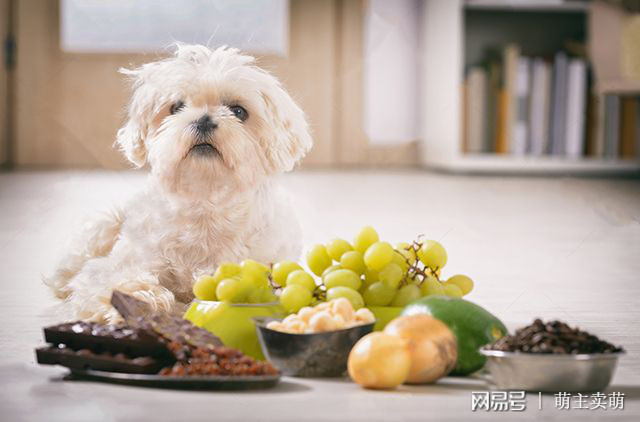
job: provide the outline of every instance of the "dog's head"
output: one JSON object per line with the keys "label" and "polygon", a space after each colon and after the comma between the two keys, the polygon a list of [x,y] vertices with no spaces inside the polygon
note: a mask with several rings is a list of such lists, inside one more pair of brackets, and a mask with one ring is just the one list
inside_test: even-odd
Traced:
{"label": "dog's head", "polygon": [[304,114],[273,76],[255,65],[253,57],[241,54],[238,50],[224,47],[213,50],[201,45],[178,45],[174,57],[146,64],[136,70],[121,70],[133,78],[134,90],[128,109],[128,120],[118,132],[117,143],[128,159],[140,168],[148,161],[153,176],[171,193],[203,195],[222,189],[242,189],[253,186],[266,176],[291,169],[311,147],[312,142]]}

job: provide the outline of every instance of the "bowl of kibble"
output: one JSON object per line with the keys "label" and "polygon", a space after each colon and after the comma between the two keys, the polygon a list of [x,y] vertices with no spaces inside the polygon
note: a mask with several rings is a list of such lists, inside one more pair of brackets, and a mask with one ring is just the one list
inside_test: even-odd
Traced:
{"label": "bowl of kibble", "polygon": [[366,308],[354,309],[349,301],[343,297],[328,302],[324,302],[312,307],[305,307],[283,319],[264,317],[254,318],[256,328],[263,352],[267,359],[285,375],[304,377],[332,377],[341,376],[346,373],[348,356],[353,345],[362,337],[372,331],[375,323],[375,316]]}
{"label": "bowl of kibble", "polygon": [[615,371],[619,357],[625,353],[623,349],[600,339],[594,335],[559,321],[544,322],[537,318],[532,324],[517,330],[514,335],[508,335],[484,347],[480,352],[487,357],[486,369],[488,381],[492,387],[501,390],[522,390],[547,393],[570,392],[584,392],[603,391],[609,384]]}

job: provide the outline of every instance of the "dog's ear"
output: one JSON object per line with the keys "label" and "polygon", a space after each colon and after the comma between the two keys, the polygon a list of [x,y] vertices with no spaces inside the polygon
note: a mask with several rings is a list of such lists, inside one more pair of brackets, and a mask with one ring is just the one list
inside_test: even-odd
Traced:
{"label": "dog's ear", "polygon": [[287,92],[282,88],[277,80],[265,72],[262,76],[271,79],[270,83],[262,84],[260,91],[261,98],[264,103],[266,124],[271,128],[263,132],[268,139],[264,139],[267,157],[275,171],[289,171],[302,159],[312,146],[312,140],[304,113],[297,105]]}
{"label": "dog's ear", "polygon": [[127,108],[127,120],[117,133],[116,143],[127,159],[137,167],[141,167],[145,164],[147,152],[145,142],[149,125],[149,121],[152,117],[153,104],[153,96],[149,88],[144,84],[143,73],[145,66],[135,70],[124,69],[120,69],[120,72],[129,76],[133,82],[133,94]]}

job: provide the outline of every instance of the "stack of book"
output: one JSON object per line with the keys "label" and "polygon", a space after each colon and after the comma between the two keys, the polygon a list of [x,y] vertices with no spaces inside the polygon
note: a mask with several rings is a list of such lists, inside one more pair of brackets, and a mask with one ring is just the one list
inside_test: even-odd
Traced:
{"label": "stack of book", "polygon": [[589,88],[588,65],[584,58],[570,57],[562,50],[550,58],[521,56],[518,45],[508,45],[503,49],[500,59],[489,60],[486,65],[468,68],[464,86],[464,151],[470,153],[492,153],[535,156],[550,155],[577,159],[584,156],[636,158],[640,156],[640,106],[638,98],[609,95],[603,97],[604,104],[598,105]]}

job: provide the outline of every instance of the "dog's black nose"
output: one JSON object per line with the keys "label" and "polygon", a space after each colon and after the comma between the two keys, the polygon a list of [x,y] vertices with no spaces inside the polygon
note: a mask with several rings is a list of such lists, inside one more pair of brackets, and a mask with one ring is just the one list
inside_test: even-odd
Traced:
{"label": "dog's black nose", "polygon": [[200,118],[196,121],[194,122],[196,127],[197,131],[204,134],[212,131],[216,129],[217,125],[211,118],[207,113]]}

